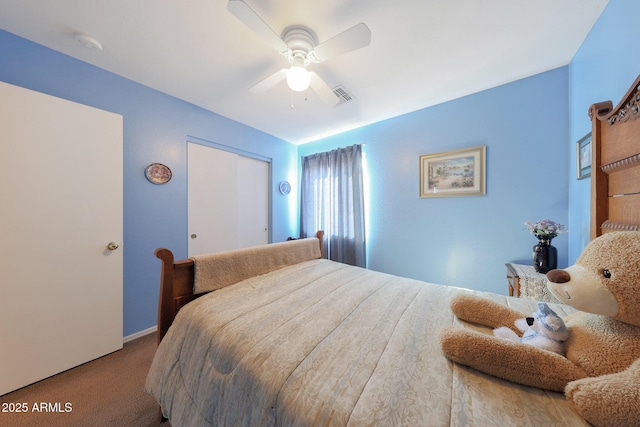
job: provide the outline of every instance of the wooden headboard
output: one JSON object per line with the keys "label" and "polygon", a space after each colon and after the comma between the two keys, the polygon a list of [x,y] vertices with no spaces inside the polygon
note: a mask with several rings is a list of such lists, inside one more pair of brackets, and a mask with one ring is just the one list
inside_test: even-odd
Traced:
{"label": "wooden headboard", "polygon": [[640,75],[616,107],[609,101],[593,104],[588,111],[592,122],[591,212],[590,237],[592,239],[606,232],[623,230],[640,231]]}
{"label": "wooden headboard", "polygon": [[[158,312],[158,320],[157,341],[159,345],[181,307],[206,293],[194,294],[193,288],[194,282],[194,261],[190,259],[175,261],[173,253],[168,249],[160,248],[155,251],[155,256],[162,261],[161,272],[161,277]],[[323,243],[324,231],[318,231],[315,237],[318,238],[320,247],[320,254],[323,254]]]}

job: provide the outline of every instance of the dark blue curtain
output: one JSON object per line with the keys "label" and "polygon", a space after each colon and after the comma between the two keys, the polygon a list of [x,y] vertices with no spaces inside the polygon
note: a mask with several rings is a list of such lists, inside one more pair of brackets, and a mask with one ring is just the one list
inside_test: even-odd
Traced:
{"label": "dark blue curtain", "polygon": [[325,256],[332,260],[362,267],[366,267],[366,255],[362,149],[361,144],[302,157],[301,200],[301,237],[314,236],[317,230],[325,230]]}

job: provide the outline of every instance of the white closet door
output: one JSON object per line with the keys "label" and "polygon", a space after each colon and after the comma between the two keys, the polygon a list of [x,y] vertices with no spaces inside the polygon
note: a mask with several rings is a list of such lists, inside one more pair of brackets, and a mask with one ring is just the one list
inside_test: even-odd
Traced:
{"label": "white closet door", "polygon": [[122,348],[122,293],[123,265],[122,248],[107,250],[110,241],[122,245],[123,228],[122,191],[122,117],[118,115],[0,82],[0,198],[1,240],[0,252],[0,395],[37,381]]}
{"label": "white closet door", "polygon": [[188,206],[189,256],[233,249],[259,244],[268,243],[268,198],[269,164],[264,161],[253,159],[203,145],[189,142],[188,147]]}
{"label": "white closet door", "polygon": [[268,243],[268,215],[269,163],[260,160],[242,156],[238,156],[238,214],[237,243],[239,248],[248,247]]}
{"label": "white closet door", "polygon": [[188,143],[188,216],[189,244],[189,256],[226,250],[236,247],[237,211],[237,169],[236,154],[193,143]]}

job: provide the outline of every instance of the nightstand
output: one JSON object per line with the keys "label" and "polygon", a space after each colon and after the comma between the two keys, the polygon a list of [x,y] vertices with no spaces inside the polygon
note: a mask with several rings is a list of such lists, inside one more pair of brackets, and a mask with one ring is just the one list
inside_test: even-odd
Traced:
{"label": "nightstand", "polygon": [[536,272],[532,265],[528,265],[512,263],[506,263],[509,288],[509,296],[515,296],[544,302],[561,303],[549,291],[546,286],[547,282],[546,275]]}

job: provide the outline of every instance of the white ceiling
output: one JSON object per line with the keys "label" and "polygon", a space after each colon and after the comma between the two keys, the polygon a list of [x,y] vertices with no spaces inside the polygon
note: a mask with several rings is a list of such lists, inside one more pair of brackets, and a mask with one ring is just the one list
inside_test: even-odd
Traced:
{"label": "white ceiling", "polygon": [[[227,11],[227,0],[0,0],[0,28],[25,38],[293,143],[299,144],[427,107],[568,64],[609,1],[601,0],[245,0],[278,35],[289,25],[300,24],[312,28],[321,43],[362,21],[371,29],[371,45],[309,67],[333,87],[341,85],[354,96],[354,100],[334,107],[324,105],[314,92],[292,94],[284,81],[263,94],[252,94],[247,89],[270,74],[288,65],[287,60]],[[104,47],[102,51],[87,49],[73,38],[77,31],[98,39]]]}

